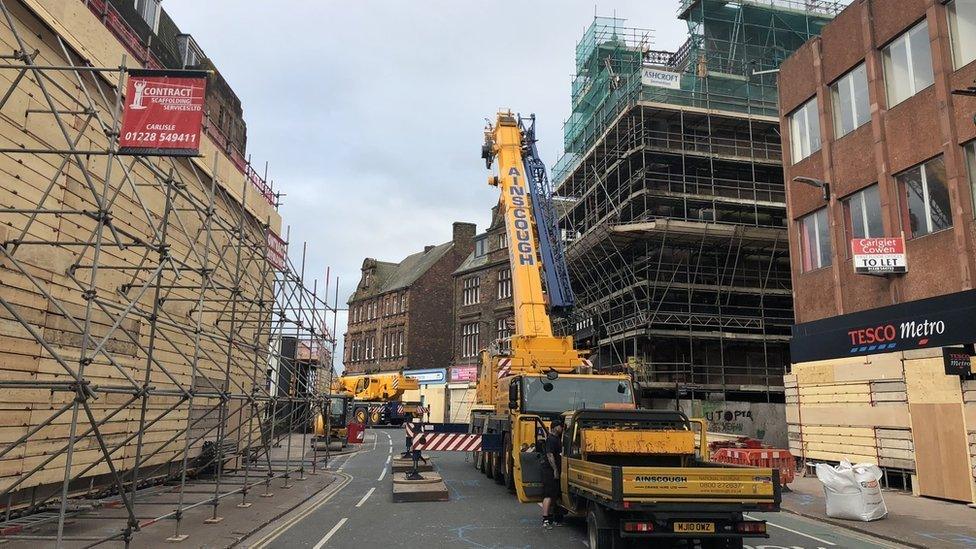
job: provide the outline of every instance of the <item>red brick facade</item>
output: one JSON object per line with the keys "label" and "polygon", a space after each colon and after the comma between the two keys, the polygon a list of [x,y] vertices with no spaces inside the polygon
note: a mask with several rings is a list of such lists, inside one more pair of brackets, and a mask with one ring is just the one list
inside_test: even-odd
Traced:
{"label": "red brick facade", "polygon": [[[976,75],[976,62],[954,62],[948,18],[951,3],[934,0],[897,1],[897,9],[887,0],[867,0],[854,2],[823,30],[821,37],[811,40],[783,63],[779,77],[780,104],[789,218],[789,230],[796,318],[799,323],[972,288],[976,266],[972,174],[968,172],[965,147],[972,147],[976,132],[973,118],[976,98],[951,93],[972,85]],[[849,197],[877,183],[876,211],[885,237],[905,235],[909,273],[903,276],[880,277],[855,275],[850,250],[852,226]],[[841,137],[834,120],[844,116],[830,87],[863,62],[866,70],[867,120]],[[803,159],[794,158],[790,115],[816,96],[822,147]],[[908,70],[926,73],[912,81],[915,88],[903,99],[890,90],[900,82],[895,69],[885,69],[885,50],[895,51],[910,29],[919,29],[914,45],[920,53]],[[825,207],[830,249],[824,255],[826,265],[812,269],[801,260],[813,245],[804,243],[800,219]],[[944,187],[944,200],[924,212],[937,212],[943,220],[934,230],[918,231],[919,217],[909,206],[910,201],[932,203]],[[934,160],[928,179],[941,180],[937,190],[926,189],[924,196],[907,183],[914,168]],[[792,181],[797,175],[830,183],[830,199],[825,203],[820,189]],[[931,85],[927,78],[927,62],[931,61]],[[926,41],[931,56],[925,56]]]}
{"label": "red brick facade", "polygon": [[451,359],[451,336],[453,328],[451,274],[473,250],[476,227],[468,223],[455,223],[452,241],[436,246],[429,246],[397,263],[383,262],[368,257],[363,263],[361,279],[357,289],[348,299],[349,315],[344,347],[344,364],[346,372],[357,373],[447,367]]}

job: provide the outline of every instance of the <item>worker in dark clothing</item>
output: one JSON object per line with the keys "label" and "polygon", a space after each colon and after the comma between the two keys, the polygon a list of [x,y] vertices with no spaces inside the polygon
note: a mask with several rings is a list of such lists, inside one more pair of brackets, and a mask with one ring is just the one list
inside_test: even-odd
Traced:
{"label": "worker in dark clothing", "polygon": [[544,499],[542,503],[543,525],[546,529],[550,529],[554,526],[553,515],[554,507],[560,494],[560,473],[562,446],[562,434],[564,430],[563,418],[557,418],[552,421],[545,442],[545,455],[541,467]]}

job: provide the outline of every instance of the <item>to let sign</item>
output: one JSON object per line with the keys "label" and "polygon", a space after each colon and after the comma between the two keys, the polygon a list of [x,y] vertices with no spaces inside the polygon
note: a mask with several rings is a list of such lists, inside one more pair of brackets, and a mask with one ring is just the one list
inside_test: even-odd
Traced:
{"label": "to let sign", "polygon": [[905,243],[903,237],[895,238],[872,238],[852,239],[851,243],[855,272],[859,274],[902,274],[907,272],[907,264],[905,250]]}
{"label": "to let sign", "polygon": [[128,75],[121,131],[119,137],[120,154],[145,155],[193,156],[198,154],[203,117],[207,77],[205,71],[129,70]]}

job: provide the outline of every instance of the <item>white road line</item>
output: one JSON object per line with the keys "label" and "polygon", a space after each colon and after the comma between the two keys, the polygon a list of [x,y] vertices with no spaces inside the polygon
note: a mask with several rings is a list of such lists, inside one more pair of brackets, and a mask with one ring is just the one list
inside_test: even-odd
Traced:
{"label": "white road line", "polygon": [[[767,525],[805,537],[825,544],[829,546],[835,546],[836,544],[831,542],[814,536],[806,533],[802,532],[783,526],[767,521]],[[754,517],[747,515],[742,515],[746,518],[752,520],[761,520]]]}
{"label": "white road line", "polygon": [[312,549],[321,549],[338,530],[345,524],[348,519],[347,518],[342,518]]}
{"label": "white road line", "polygon": [[268,545],[283,533],[302,520],[330,500],[346,486],[354,478],[345,474],[339,473],[338,475],[341,479],[336,487],[330,490],[331,486],[327,488],[328,492],[320,499],[299,513],[290,517],[262,538],[255,541],[250,547],[252,549],[262,549]]}
{"label": "white road line", "polygon": [[389,454],[386,460],[385,464],[389,464],[392,456],[390,455]]}
{"label": "white road line", "polygon": [[375,490],[375,487],[371,487],[368,491],[363,497],[356,505],[357,508],[362,506]]}
{"label": "white road line", "polygon": [[384,478],[387,472],[387,469],[384,467],[377,481],[382,481]]}

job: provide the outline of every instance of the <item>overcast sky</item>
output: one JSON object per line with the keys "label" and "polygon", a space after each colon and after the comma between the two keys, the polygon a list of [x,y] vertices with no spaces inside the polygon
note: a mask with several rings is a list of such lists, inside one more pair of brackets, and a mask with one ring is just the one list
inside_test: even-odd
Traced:
{"label": "overcast sky", "polygon": [[[453,220],[476,222],[480,231],[485,228],[498,191],[486,185],[487,174],[480,156],[485,118],[493,118],[499,106],[537,115],[541,154],[551,167],[562,152],[562,124],[570,112],[570,81],[575,70],[574,47],[595,14],[626,18],[628,26],[654,29],[652,48],[674,50],[685,40],[686,26],[675,18],[679,0],[628,0],[591,2],[562,0],[354,0],[280,0],[273,2],[230,0],[164,0],[163,5],[184,32],[192,34],[242,100],[248,131],[248,151],[257,166],[267,161],[277,189],[287,194],[280,209],[284,225],[291,227],[291,257],[297,262],[303,241],[308,241],[308,278],[319,278],[320,289],[327,265],[340,279],[340,307],[356,285],[364,256],[393,262],[428,245],[450,240]],[[338,335],[344,332],[345,315],[340,313]]]}

